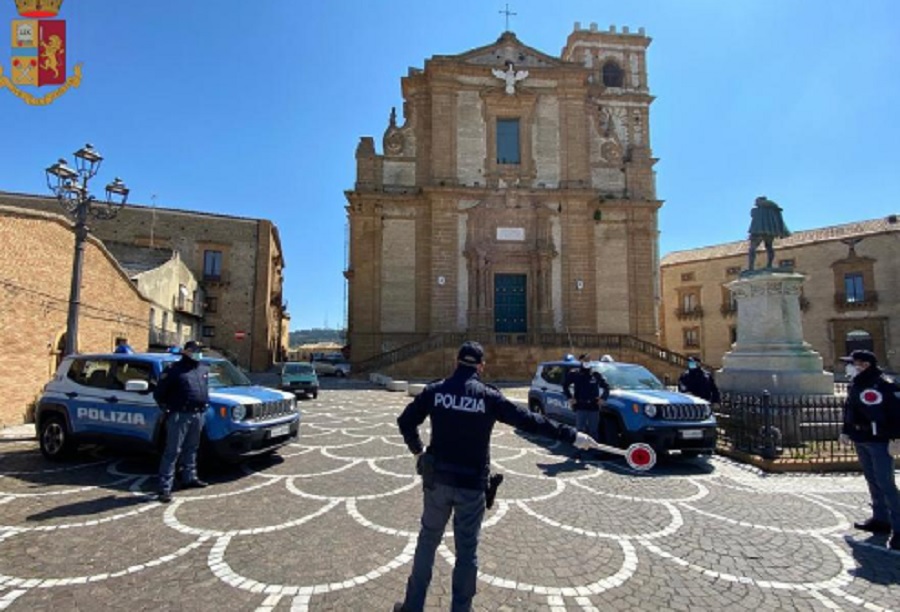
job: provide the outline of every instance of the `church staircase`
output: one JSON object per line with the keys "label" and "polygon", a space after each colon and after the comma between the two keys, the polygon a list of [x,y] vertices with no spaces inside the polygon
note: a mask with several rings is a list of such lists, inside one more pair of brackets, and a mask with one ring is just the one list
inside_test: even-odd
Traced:
{"label": "church staircase", "polygon": [[565,333],[509,334],[439,333],[352,364],[354,375],[363,375],[373,372],[404,378],[439,378],[447,375],[454,368],[456,351],[465,340],[479,341],[485,347],[488,379],[499,380],[529,380],[533,375],[536,365],[542,361],[561,359],[566,354],[580,355],[587,352],[595,360],[607,354],[620,361],[644,365],[661,379],[672,381],[686,368],[687,356],[633,336],[623,334]]}

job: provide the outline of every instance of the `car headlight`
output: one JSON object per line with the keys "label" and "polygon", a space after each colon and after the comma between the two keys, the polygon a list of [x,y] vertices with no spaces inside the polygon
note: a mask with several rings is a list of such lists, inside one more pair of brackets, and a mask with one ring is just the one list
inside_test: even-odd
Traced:
{"label": "car headlight", "polygon": [[703,415],[704,413],[704,419],[709,419],[712,415],[712,406],[708,403],[704,408]]}
{"label": "car headlight", "polygon": [[241,421],[246,417],[247,413],[247,408],[243,405],[238,404],[238,405],[232,407],[231,414],[232,420],[237,421]]}
{"label": "car headlight", "polygon": [[646,404],[644,407],[644,412],[647,417],[651,418],[655,418],[657,414],[657,408],[655,404]]}

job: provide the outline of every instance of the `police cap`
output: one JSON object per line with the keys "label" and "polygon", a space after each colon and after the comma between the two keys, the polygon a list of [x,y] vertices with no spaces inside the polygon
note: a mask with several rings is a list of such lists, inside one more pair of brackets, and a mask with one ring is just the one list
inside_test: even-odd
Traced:
{"label": "police cap", "polygon": [[457,357],[459,364],[474,367],[479,364],[483,363],[484,353],[483,347],[480,343],[472,341],[467,341],[461,345]]}
{"label": "police cap", "polygon": [[868,350],[853,350],[849,356],[841,357],[841,361],[848,362],[858,361],[868,363],[871,365],[877,365],[877,359],[873,352]]}
{"label": "police cap", "polygon": [[182,349],[182,352],[197,352],[201,351],[203,347],[201,343],[195,340],[190,340],[185,343]]}

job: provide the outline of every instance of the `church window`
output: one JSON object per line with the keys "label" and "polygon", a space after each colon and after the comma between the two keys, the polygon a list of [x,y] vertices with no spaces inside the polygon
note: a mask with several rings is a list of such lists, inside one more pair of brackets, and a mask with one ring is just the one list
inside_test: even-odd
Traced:
{"label": "church window", "polygon": [[518,118],[498,118],[496,124],[497,164],[520,164],[520,127]]}
{"label": "church window", "polygon": [[865,301],[863,275],[859,273],[853,273],[849,274],[846,274],[844,279],[846,299],[847,303],[856,302],[861,302]]}
{"label": "church window", "polygon": [[622,87],[624,79],[624,72],[620,66],[614,61],[610,60],[605,62],[602,68],[602,77],[604,86],[609,87]]}

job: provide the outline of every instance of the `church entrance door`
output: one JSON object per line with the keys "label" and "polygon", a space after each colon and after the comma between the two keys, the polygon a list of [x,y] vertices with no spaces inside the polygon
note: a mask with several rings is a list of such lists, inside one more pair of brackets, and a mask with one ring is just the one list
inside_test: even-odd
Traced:
{"label": "church entrance door", "polygon": [[494,329],[496,333],[527,333],[527,274],[495,274],[494,279],[495,290],[494,301]]}

